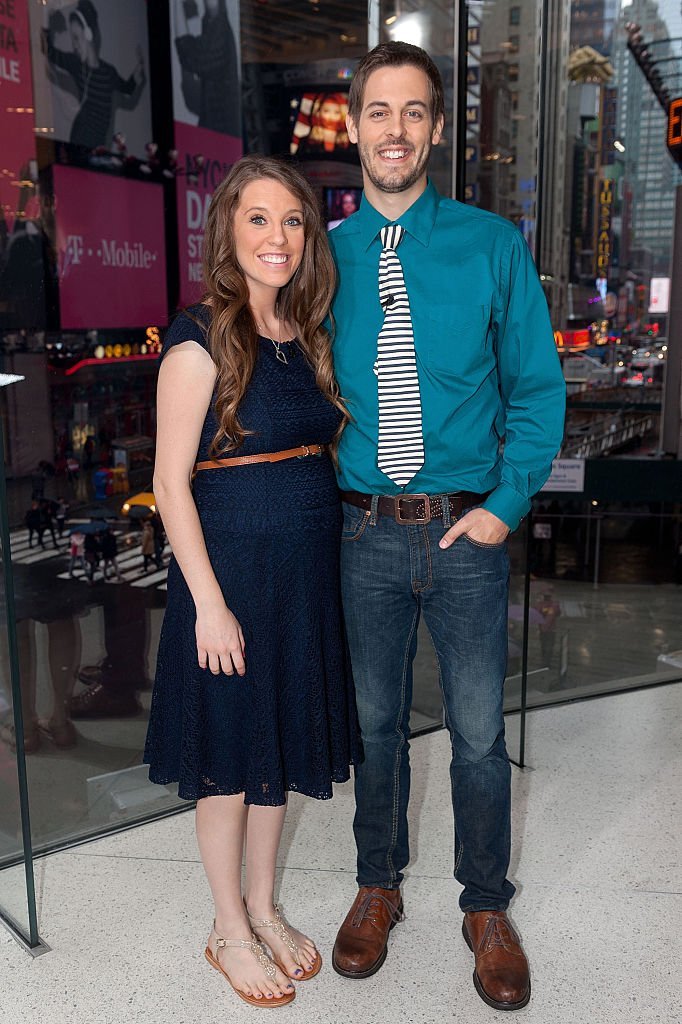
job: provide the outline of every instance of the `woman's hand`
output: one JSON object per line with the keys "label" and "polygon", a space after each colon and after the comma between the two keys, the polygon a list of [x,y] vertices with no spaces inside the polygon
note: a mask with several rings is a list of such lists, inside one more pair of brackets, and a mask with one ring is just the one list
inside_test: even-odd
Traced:
{"label": "woman's hand", "polygon": [[235,672],[242,677],[245,673],[245,647],[243,634],[238,621],[231,611],[223,603],[210,606],[197,612],[197,619],[195,628],[197,643],[198,662],[201,669],[209,668],[214,675],[218,675],[221,671],[228,676]]}

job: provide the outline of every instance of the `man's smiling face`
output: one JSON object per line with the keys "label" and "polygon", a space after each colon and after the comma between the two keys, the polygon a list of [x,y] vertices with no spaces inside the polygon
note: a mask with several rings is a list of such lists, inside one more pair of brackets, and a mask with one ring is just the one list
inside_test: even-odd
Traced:
{"label": "man's smiling face", "polygon": [[363,171],[371,183],[382,192],[397,193],[408,190],[424,176],[431,148],[441,139],[442,120],[434,125],[432,119],[428,78],[424,72],[410,64],[404,66],[379,68],[369,76],[365,85],[362,108],[357,124],[349,116],[347,124],[350,141],[357,144]]}

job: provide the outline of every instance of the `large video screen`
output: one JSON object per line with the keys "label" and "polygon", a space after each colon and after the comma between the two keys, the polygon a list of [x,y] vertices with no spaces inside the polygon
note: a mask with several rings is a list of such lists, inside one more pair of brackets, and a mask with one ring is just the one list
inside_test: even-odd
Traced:
{"label": "large video screen", "polygon": [[56,210],[56,240],[61,326],[66,329],[120,328],[167,324],[167,314],[163,186],[108,176],[65,166],[56,166],[53,173]]}
{"label": "large video screen", "polygon": [[147,0],[80,0],[76,3],[60,0],[43,0],[31,4],[31,26],[36,115],[39,131],[47,137],[70,143],[86,151],[129,153],[144,158],[146,144],[153,140],[148,49]]}
{"label": "large video screen", "polygon": [[349,141],[345,123],[348,110],[347,92],[341,91],[304,89],[292,92],[289,103],[292,135],[289,146],[290,154],[304,160],[326,158],[346,160],[355,159],[354,150]]}
{"label": "large video screen", "polygon": [[352,187],[348,188],[335,187],[324,189],[324,205],[327,221],[327,228],[331,230],[359,210],[362,197],[362,189]]}

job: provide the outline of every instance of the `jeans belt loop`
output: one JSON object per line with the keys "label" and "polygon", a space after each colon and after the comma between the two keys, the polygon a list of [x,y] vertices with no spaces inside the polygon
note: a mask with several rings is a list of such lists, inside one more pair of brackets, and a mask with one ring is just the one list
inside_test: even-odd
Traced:
{"label": "jeans belt loop", "polygon": [[369,523],[368,525],[371,527],[375,527],[377,522],[378,510],[379,495],[374,494],[371,498],[371,507]]}
{"label": "jeans belt loop", "polygon": [[448,494],[443,494],[441,497],[442,514],[443,526],[446,531],[452,526],[450,506],[450,498]]}

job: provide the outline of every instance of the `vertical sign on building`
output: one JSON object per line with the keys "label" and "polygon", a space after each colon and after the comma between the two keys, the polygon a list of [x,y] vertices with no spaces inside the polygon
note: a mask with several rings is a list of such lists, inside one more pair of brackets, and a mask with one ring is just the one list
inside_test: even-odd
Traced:
{"label": "vertical sign on building", "polygon": [[607,282],[612,255],[611,228],[614,193],[614,180],[601,177],[598,188],[598,208],[595,253],[595,275],[598,281],[602,279]]}
{"label": "vertical sign on building", "polygon": [[197,300],[202,292],[201,260],[206,214],[213,192],[235,161],[242,155],[240,66],[239,61],[239,0],[220,0],[204,5],[202,17],[196,0],[179,0],[171,5],[171,55],[174,102],[175,146],[178,152],[177,198],[180,284],[178,302],[181,307]]}
{"label": "vertical sign on building", "polygon": [[467,166],[466,171],[466,181],[464,201],[475,205],[479,200],[477,179],[479,168],[480,149],[481,91],[481,26],[476,15],[469,8],[467,34],[467,91],[466,114],[466,140],[465,157]]}
{"label": "vertical sign on building", "polygon": [[678,97],[671,100],[668,110],[667,143],[670,154],[680,167],[682,167],[682,97]]}

